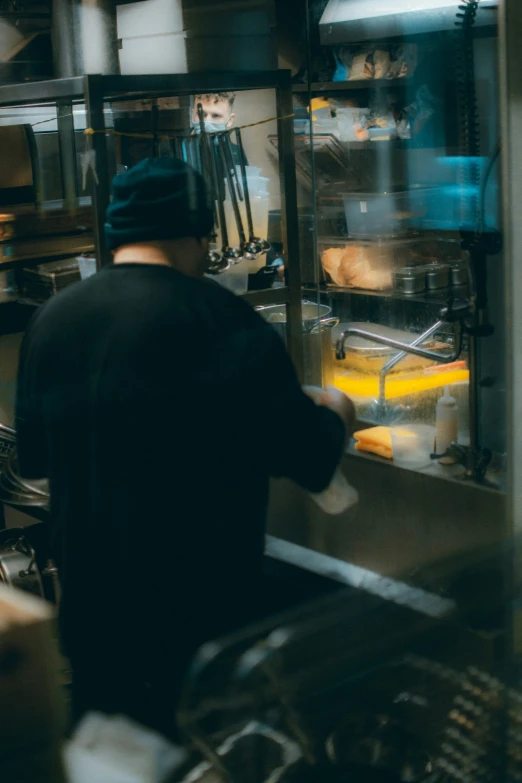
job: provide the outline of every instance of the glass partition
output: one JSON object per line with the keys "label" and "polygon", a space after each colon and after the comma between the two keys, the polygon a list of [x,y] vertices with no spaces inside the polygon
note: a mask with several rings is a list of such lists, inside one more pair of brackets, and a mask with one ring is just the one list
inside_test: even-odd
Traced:
{"label": "glass partition", "polygon": [[451,477],[460,476],[502,487],[506,429],[501,414],[505,390],[503,352],[503,269],[499,175],[500,144],[499,140],[496,13],[489,3],[446,4],[436,13],[429,2],[424,9],[391,14],[385,4],[326,3],[313,0],[308,5],[308,59],[294,79],[296,163],[300,189],[301,260],[305,297],[318,303],[325,317],[321,344],[322,376],[350,395],[356,404],[359,422],[355,449],[400,465]]}

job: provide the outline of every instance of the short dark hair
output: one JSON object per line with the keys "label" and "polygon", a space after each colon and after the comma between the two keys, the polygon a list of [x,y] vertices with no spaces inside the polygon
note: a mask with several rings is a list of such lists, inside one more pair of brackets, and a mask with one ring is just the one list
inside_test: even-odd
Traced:
{"label": "short dark hair", "polygon": [[224,101],[228,102],[232,109],[236,98],[236,92],[220,92],[218,93],[198,94],[194,96],[195,103],[203,101],[217,103]]}

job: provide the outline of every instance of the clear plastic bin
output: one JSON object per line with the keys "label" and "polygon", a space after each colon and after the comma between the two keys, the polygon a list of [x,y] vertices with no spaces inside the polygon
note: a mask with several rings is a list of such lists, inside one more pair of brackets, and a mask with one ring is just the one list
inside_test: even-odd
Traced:
{"label": "clear plastic bin", "polygon": [[391,191],[378,193],[363,192],[343,193],[344,204],[348,237],[361,239],[402,236],[413,229],[423,228],[423,221],[427,218],[428,214],[430,199],[435,189],[431,187],[412,186],[407,190],[396,192]]}
{"label": "clear plastic bin", "polygon": [[431,455],[434,449],[435,428],[425,425],[405,425],[401,427],[392,427],[390,431],[391,437],[394,463],[401,467],[412,469],[420,469],[431,465]]}
{"label": "clear plastic bin", "polygon": [[249,262],[242,260],[239,264],[231,265],[227,271],[213,277],[214,280],[222,285],[229,290],[237,295],[241,295],[247,292],[248,286]]}

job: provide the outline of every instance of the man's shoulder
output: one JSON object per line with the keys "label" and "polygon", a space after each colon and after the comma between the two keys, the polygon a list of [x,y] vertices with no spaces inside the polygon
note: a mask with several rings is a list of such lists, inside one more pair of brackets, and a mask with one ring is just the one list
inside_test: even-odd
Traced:
{"label": "man's shoulder", "polygon": [[265,326],[265,322],[250,304],[242,297],[234,294],[214,280],[210,278],[206,278],[202,283],[206,294],[207,301],[232,322],[232,325],[242,326],[249,329],[257,329]]}

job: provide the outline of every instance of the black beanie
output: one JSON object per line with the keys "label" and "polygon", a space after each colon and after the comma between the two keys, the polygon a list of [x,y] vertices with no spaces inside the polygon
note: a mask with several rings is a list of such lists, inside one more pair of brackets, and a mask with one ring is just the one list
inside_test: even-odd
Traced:
{"label": "black beanie", "polygon": [[149,241],[157,241],[179,239],[190,237],[200,238],[209,235],[213,227],[213,213],[209,207],[204,179],[191,166],[177,159],[169,158],[150,158],[142,161],[134,167],[116,176],[113,181],[113,197],[107,212],[105,231],[107,245],[110,250],[126,245]]}

